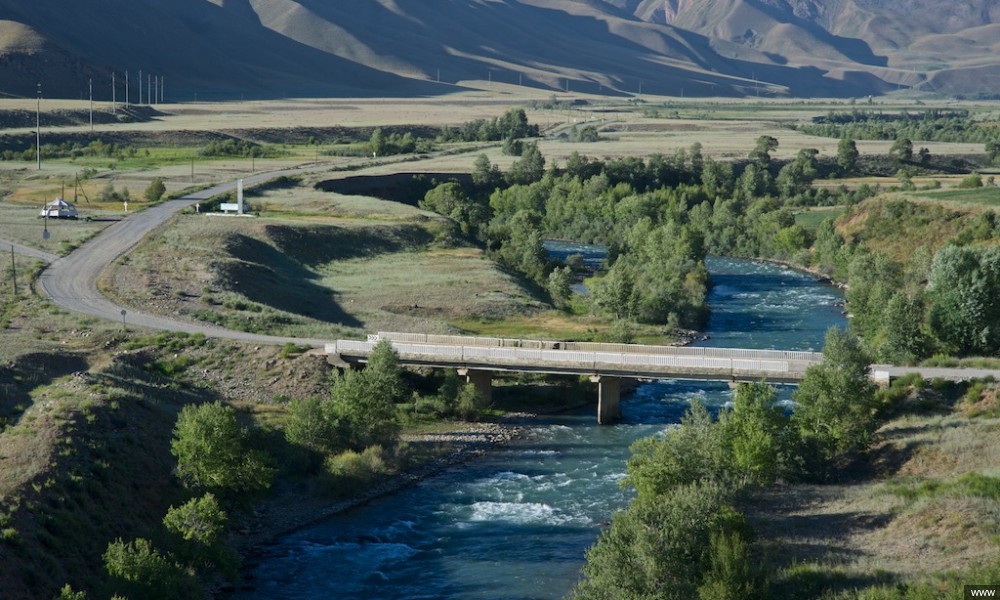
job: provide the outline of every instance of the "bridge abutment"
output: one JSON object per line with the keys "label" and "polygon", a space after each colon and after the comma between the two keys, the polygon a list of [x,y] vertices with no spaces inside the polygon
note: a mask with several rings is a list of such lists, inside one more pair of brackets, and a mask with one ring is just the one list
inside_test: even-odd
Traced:
{"label": "bridge abutment", "polygon": [[465,377],[467,383],[472,383],[478,393],[489,403],[492,403],[492,371],[464,368],[460,368],[456,370],[460,376]]}
{"label": "bridge abutment", "polygon": [[618,377],[595,375],[590,377],[591,381],[597,384],[598,398],[598,423],[603,425],[612,423],[620,419],[621,415],[620,403],[621,391],[621,379]]}

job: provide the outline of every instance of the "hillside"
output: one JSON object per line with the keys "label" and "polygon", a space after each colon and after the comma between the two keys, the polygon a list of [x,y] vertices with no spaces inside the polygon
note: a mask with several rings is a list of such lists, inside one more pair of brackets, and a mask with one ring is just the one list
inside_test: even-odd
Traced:
{"label": "hillside", "polygon": [[[892,11],[861,13],[845,0],[827,11],[802,0],[793,7],[777,1],[725,0],[707,5],[681,0],[439,0],[432,3],[399,3],[392,0],[359,0],[347,3],[306,0],[87,0],[75,2],[0,0],[0,95],[33,97],[39,80],[47,97],[86,98],[88,79],[94,79],[95,99],[111,100],[111,71],[118,73],[118,94],[124,97],[123,73],[129,71],[132,99],[139,97],[138,74],[164,76],[167,100],[317,96],[406,96],[448,93],[458,85],[520,84],[544,90],[598,93],[644,93],[695,96],[765,94],[800,96],[857,96],[895,89],[899,83],[936,81],[956,90],[967,89],[965,71],[989,72],[997,62],[985,53],[993,47],[991,11],[975,10],[948,28],[924,26],[920,19],[934,20],[943,9],[918,11],[897,25],[882,23]],[[894,58],[917,50],[926,60]],[[901,39],[896,30],[915,31],[911,38]],[[898,48],[890,57],[883,48],[894,43]],[[933,71],[914,74],[926,62]],[[964,52],[971,43],[976,59]]]}

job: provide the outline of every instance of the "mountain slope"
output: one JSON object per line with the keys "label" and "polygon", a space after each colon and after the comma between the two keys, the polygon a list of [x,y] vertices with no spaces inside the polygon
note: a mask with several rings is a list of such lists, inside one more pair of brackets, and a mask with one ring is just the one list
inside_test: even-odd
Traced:
{"label": "mountain slope", "polygon": [[[81,97],[92,78],[97,99],[111,95],[111,72],[128,73],[136,96],[138,71],[166,78],[167,99],[349,95],[386,96],[447,93],[463,82],[491,81],[578,92],[635,93],[641,86],[647,93],[698,95],[740,95],[749,93],[854,96],[894,89],[901,80],[958,88],[973,75],[993,71],[997,33],[992,21],[996,0],[962,0],[960,10],[943,8],[928,0],[461,0],[406,2],[399,0],[97,0],[0,0],[0,94],[34,96],[37,81],[48,96]],[[913,6],[910,14],[892,19],[895,5]]]}

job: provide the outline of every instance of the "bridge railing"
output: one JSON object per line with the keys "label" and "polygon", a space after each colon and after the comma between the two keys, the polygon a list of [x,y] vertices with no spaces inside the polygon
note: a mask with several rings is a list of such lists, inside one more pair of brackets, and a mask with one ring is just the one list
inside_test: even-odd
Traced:
{"label": "bridge railing", "polygon": [[[498,367],[540,369],[550,368],[584,372],[633,372],[638,374],[679,373],[754,376],[802,374],[812,362],[806,361],[771,360],[654,354],[640,354],[632,352],[588,352],[534,348],[467,346],[391,342],[403,361],[460,365],[480,365],[486,367]],[[363,357],[370,354],[377,342],[339,340],[335,343],[327,345],[327,353]]]}
{"label": "bridge railing", "polygon": [[387,332],[378,332],[378,339],[385,339],[395,342],[421,343],[473,347],[545,349],[568,351],[625,353],[632,354],[736,358],[755,360],[779,360],[817,362],[822,361],[822,354],[815,352],[728,348],[715,348],[680,346],[666,346],[588,342],[569,342],[545,340],[532,340],[486,337]]}

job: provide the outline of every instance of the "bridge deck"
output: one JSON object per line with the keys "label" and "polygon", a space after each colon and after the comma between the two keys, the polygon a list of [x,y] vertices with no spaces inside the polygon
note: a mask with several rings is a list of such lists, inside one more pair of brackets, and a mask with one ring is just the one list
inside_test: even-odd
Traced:
{"label": "bridge deck", "polygon": [[326,345],[326,351],[348,362],[364,362],[379,339],[389,339],[403,364],[457,368],[477,368],[486,370],[610,376],[644,378],[676,378],[748,381],[765,380],[778,383],[793,383],[801,380],[807,368],[821,361],[822,355],[818,353],[716,348],[702,348],[516,340],[411,334],[381,333],[365,342],[341,340]]}

